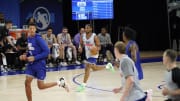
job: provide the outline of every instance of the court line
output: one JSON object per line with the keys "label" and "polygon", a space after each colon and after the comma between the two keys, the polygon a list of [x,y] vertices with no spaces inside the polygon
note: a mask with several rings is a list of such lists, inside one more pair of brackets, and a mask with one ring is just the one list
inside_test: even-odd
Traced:
{"label": "court line", "polygon": [[[73,77],[73,82],[78,85],[80,85],[80,83],[75,80],[82,75],[86,74],[84,73],[80,73],[82,74],[79,74]],[[87,88],[95,89],[96,90],[108,92],[113,92],[110,90],[106,90],[93,87],[89,86],[84,86]]]}
{"label": "court line", "polygon": [[[73,82],[78,85],[80,85],[80,84],[76,79],[81,76],[85,74],[86,73],[80,73],[82,74],[78,74],[73,77]],[[87,88],[93,89],[106,92],[112,92],[113,94],[113,91],[111,90],[106,90],[93,87],[89,86],[84,86]],[[161,98],[165,96],[162,96],[152,95],[152,97],[161,97]]]}

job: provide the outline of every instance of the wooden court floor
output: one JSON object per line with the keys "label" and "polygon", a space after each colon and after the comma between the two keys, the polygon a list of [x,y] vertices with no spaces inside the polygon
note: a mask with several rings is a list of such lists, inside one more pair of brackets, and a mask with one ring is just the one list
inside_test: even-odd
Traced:
{"label": "wooden court floor", "polygon": [[[46,82],[55,81],[60,77],[64,76],[66,79],[70,88],[70,92],[68,94],[63,88],[55,87],[44,90],[39,90],[36,85],[36,80],[33,81],[32,86],[33,97],[33,101],[119,101],[121,94],[122,93],[116,94],[112,93],[111,91],[112,89],[120,86],[121,82],[120,83],[120,78],[118,70],[117,69],[115,73],[112,73],[106,70],[96,71],[98,72],[92,72],[89,80],[87,84],[88,88],[86,88],[84,92],[76,92],[76,89],[78,85],[73,82],[73,78],[78,84],[82,81],[84,72],[83,69],[76,69],[78,70],[59,71],[51,72],[47,72],[47,75]],[[5,76],[1,76],[0,79],[0,101],[27,101],[26,98],[24,88],[24,84],[25,76],[26,75],[22,74],[21,75]],[[163,82],[163,77],[165,69],[161,62],[157,62],[159,63],[148,63],[142,64],[144,72],[144,80],[141,81],[141,85],[144,90],[149,89],[153,89],[153,101],[162,101],[166,98],[161,95],[161,91],[157,90],[157,84],[161,83],[162,80]]]}

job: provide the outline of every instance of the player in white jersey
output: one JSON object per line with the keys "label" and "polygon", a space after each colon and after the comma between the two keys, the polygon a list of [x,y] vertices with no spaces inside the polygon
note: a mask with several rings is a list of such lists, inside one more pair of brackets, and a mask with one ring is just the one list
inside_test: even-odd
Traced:
{"label": "player in white jersey", "polygon": [[82,52],[82,47],[85,47],[85,51],[87,60],[87,62],[85,62],[86,66],[85,67],[85,73],[83,83],[79,86],[77,90],[79,91],[83,91],[84,90],[88,79],[90,74],[90,70],[92,69],[94,71],[105,69],[105,68],[110,70],[113,71],[114,71],[114,69],[111,63],[109,63],[105,66],[106,65],[96,65],[96,63],[98,56],[100,48],[100,42],[98,38],[95,33],[92,33],[92,26],[90,24],[86,24],[88,25],[85,25],[85,35],[84,33],[82,38],[81,36],[80,43],[79,52]]}

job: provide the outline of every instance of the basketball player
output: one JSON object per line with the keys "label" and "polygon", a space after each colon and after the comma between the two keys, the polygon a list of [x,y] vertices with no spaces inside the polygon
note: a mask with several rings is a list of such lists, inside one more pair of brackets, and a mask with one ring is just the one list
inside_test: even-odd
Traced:
{"label": "basketball player", "polygon": [[165,97],[166,95],[168,99],[164,101],[180,101],[180,71],[179,66],[178,68],[176,62],[177,56],[177,52],[173,50],[169,49],[168,49],[164,52],[163,57],[163,64],[166,66],[167,70],[165,74],[165,85],[162,91],[162,93]]}
{"label": "basketball player", "polygon": [[114,51],[116,59],[118,59],[120,62],[119,67],[120,75],[122,79],[121,78],[121,83],[122,83],[120,88],[117,88],[113,89],[113,92],[116,93],[122,92],[122,96],[120,97],[120,101],[145,101],[146,97],[146,95],[141,88],[139,83],[137,70],[134,63],[132,59],[130,58],[125,54],[126,48],[125,44],[122,42],[116,42],[115,46],[114,47]]}
{"label": "basketball player", "polygon": [[[92,33],[92,26],[90,24],[86,24],[88,25],[85,25],[85,35],[84,33],[80,40],[80,44],[79,51],[82,52],[82,48],[85,47],[85,50],[87,61],[85,64],[85,73],[83,83],[79,86],[77,90],[79,91],[83,91],[84,90],[88,79],[90,75],[90,69],[92,69],[94,71],[105,69],[105,68],[110,70],[113,71],[114,71],[114,69],[111,63],[109,63],[105,66],[100,66],[96,65],[96,62],[98,57],[98,53],[100,49],[100,42],[98,38],[95,33]],[[95,51],[97,51],[97,53],[95,52],[97,54],[92,53],[94,54],[90,53]]]}
{"label": "basketball player", "polygon": [[135,35],[136,37],[135,33],[136,35],[136,31],[128,27],[125,27],[123,34],[123,41],[125,42],[126,46],[126,54],[134,61],[138,72],[138,76],[139,80],[143,79],[143,71],[141,65],[140,57],[139,48],[137,44],[134,40],[135,40]]}
{"label": "basketball player", "polygon": [[69,91],[67,86],[63,78],[60,78],[57,82],[45,83],[44,80],[46,76],[46,62],[45,64],[46,59],[47,55],[48,57],[49,51],[48,47],[46,43],[40,36],[36,34],[36,26],[35,24],[31,24],[29,25],[28,40],[28,53],[26,55],[22,55],[20,56],[20,60],[24,60],[28,61],[28,63],[27,67],[25,71],[26,75],[25,85],[25,89],[27,98],[28,101],[32,101],[32,94],[31,87],[31,83],[34,78],[37,78],[37,82],[38,88],[42,90],[45,89],[55,86],[59,86],[64,88],[68,91]]}
{"label": "basketball player", "polygon": [[50,50],[50,54],[48,56],[48,61],[47,61],[50,67],[52,67],[53,60],[52,57],[52,47],[54,43],[58,43],[57,42],[55,35],[53,33],[53,28],[52,27],[48,27],[47,29],[47,33],[43,35],[42,36],[44,40],[45,40],[48,45],[48,47]]}

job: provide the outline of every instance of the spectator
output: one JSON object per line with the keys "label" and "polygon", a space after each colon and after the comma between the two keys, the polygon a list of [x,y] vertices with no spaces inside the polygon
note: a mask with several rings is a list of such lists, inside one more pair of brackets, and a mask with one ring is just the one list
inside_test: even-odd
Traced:
{"label": "spectator", "polygon": [[[17,52],[18,57],[21,55],[26,54],[28,42],[27,41],[27,37],[25,33],[22,33],[20,38],[18,40],[17,38],[16,46],[18,51]],[[19,61],[19,65],[18,63],[20,69],[25,66],[25,61]]]}
{"label": "spectator", "polygon": [[84,28],[80,28],[80,29],[79,33],[76,34],[74,38],[73,42],[77,49],[78,47],[79,49],[80,39],[81,35],[82,37],[82,33],[83,35],[85,31]]}
{"label": "spectator", "polygon": [[0,30],[0,45],[4,48],[3,51],[5,52],[7,48],[7,47],[11,47],[15,49],[16,49],[16,48],[12,40],[12,38],[9,34],[9,29],[13,28],[12,27],[12,21],[8,20],[9,21],[6,21],[5,25],[6,26],[1,29]]}
{"label": "spectator", "polygon": [[100,41],[101,47],[100,54],[101,52],[103,54],[103,58],[106,58],[106,52],[108,49],[111,53],[112,52],[113,55],[113,45],[111,41],[111,38],[109,33],[107,33],[107,29],[104,27],[102,28],[101,29],[101,33],[98,34],[98,37]]}
{"label": "spectator", "polygon": [[[80,44],[80,39],[83,35],[85,33],[85,29],[84,28],[80,28],[79,33],[76,34],[73,40],[73,42],[76,47],[76,49],[78,49]],[[84,47],[82,53],[78,52],[78,56],[79,54],[81,56],[81,60],[85,60],[86,59],[85,54]]]}
{"label": "spectator", "polygon": [[66,59],[65,58],[65,53],[64,55],[65,48],[69,48],[68,47],[72,49],[73,50],[73,54],[76,64],[80,64],[79,60],[78,62],[77,59],[77,52],[75,47],[72,43],[70,34],[68,32],[68,28],[64,27],[63,26],[62,33],[58,34],[57,37],[58,44],[60,45],[60,54],[61,52],[60,57],[62,64],[61,62],[62,65],[66,65],[68,64],[64,61],[63,63],[62,60]]}
{"label": "spectator", "polygon": [[48,56],[48,61],[47,61],[50,67],[51,66],[52,66],[53,59],[52,58],[52,47],[54,43],[58,43],[57,42],[55,35],[53,33],[53,28],[52,27],[48,27],[47,30],[46,34],[42,35],[43,39],[45,40],[48,45],[48,47],[50,50],[50,54]]}
{"label": "spectator", "polygon": [[0,24],[4,24],[5,22],[4,14],[0,12]]}
{"label": "spectator", "polygon": [[28,25],[29,24],[35,24],[36,22],[34,18],[32,17],[31,17],[27,20],[26,24]]}

